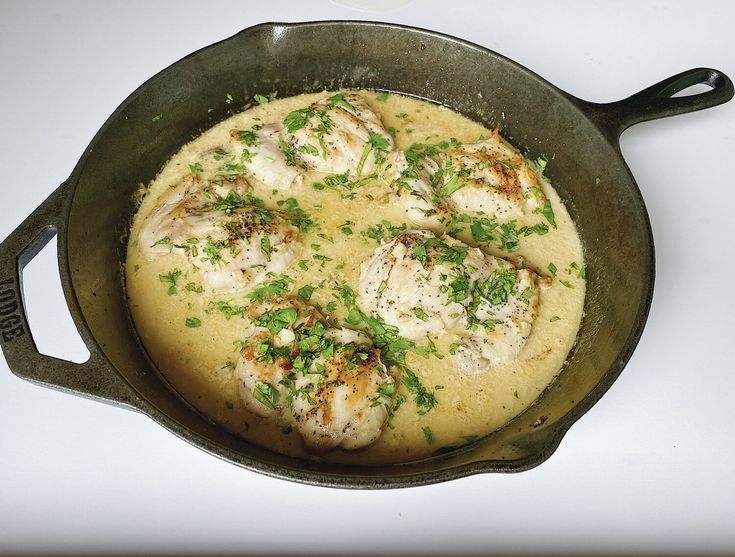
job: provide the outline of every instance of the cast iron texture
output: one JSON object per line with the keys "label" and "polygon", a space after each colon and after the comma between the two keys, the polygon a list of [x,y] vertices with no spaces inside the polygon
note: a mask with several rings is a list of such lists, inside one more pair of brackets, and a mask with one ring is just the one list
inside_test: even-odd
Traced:
{"label": "cast iron texture", "polygon": [[[734,95],[731,81],[717,70],[694,69],[675,76],[618,103],[590,104],[561,91],[528,70],[495,53],[465,41],[424,30],[380,23],[336,21],[292,24],[269,23],[256,26],[180,60],[145,83],[118,108],[98,132],[68,180],[4,241],[0,249],[0,339],[9,367],[20,377],[48,386],[140,410],[176,434],[213,455],[264,474],[324,486],[359,488],[403,487],[438,482],[477,473],[527,470],[548,458],[570,426],[602,396],[623,369],[639,339],[650,307],[654,276],[653,242],[647,214],[639,191],[617,145],[620,132],[636,122],[702,109],[726,102]],[[122,270],[127,232],[135,207],[132,196],[140,183],[148,183],[183,143],[225,118],[256,95],[276,91],[282,96],[344,88],[369,88],[404,93],[442,103],[489,127],[500,126],[504,134],[533,157],[544,154],[551,159],[546,170],[580,230],[588,267],[588,290],[579,338],[561,375],[533,406],[496,433],[453,452],[427,460],[391,466],[364,467],[327,464],[284,457],[233,436],[199,414],[168,386],[147,356],[133,328],[124,293]],[[92,355],[88,362],[78,365],[39,354],[30,335],[22,301],[22,269],[56,232],[59,236],[59,264],[64,291],[75,322]],[[688,97],[670,98],[674,93],[697,83],[708,83],[713,90]],[[222,102],[228,93],[235,97],[232,106]]]}

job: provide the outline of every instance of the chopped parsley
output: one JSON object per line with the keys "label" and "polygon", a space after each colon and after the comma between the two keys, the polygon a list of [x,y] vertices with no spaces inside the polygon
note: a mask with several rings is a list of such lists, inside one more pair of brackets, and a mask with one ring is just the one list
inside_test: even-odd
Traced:
{"label": "chopped parsley", "polygon": [[303,144],[305,145],[300,145],[297,149],[298,153],[307,154],[314,156],[319,156],[319,151],[317,147],[313,145],[307,144]]}
{"label": "chopped parsley", "polygon": [[391,404],[393,398],[396,393],[397,389],[397,385],[394,383],[386,383],[379,386],[377,390],[377,395],[375,401],[371,406],[376,406],[381,403],[387,406]]}
{"label": "chopped parsley", "polygon": [[333,125],[331,118],[323,110],[316,108],[309,107],[295,110],[286,115],[282,122],[288,133],[294,133],[307,125],[312,118],[316,118],[321,128],[325,131],[329,131]]}
{"label": "chopped parsley", "polygon": [[290,327],[295,323],[298,316],[296,309],[292,308],[283,308],[265,312],[254,321],[259,326],[267,328],[271,334],[277,334],[282,330]]}
{"label": "chopped parsley", "polygon": [[220,262],[222,258],[220,254],[221,250],[221,246],[217,243],[212,242],[211,238],[207,238],[207,242],[203,248],[204,255],[206,256],[202,258],[202,261],[207,261],[213,266]]}
{"label": "chopped parsley", "polygon": [[287,166],[296,166],[296,157],[294,149],[279,135],[278,141],[279,143],[279,149],[284,156],[286,161]]}
{"label": "chopped parsley", "polygon": [[169,297],[178,294],[177,283],[178,279],[182,274],[182,270],[176,269],[165,275],[159,275],[160,282],[168,285],[168,290],[167,290]]}
{"label": "chopped parsley", "polygon": [[253,97],[257,104],[266,104],[269,102],[269,98],[265,96],[259,94],[255,94],[254,97]]}
{"label": "chopped parsley", "polygon": [[[256,146],[258,142],[255,130],[248,130],[246,131],[239,131],[237,135],[238,136],[238,140],[247,146]],[[250,160],[246,162],[251,162]]]}
{"label": "chopped parsley", "polygon": [[356,169],[356,173],[358,176],[362,174],[362,170],[367,158],[371,152],[374,152],[375,163],[378,165],[384,161],[384,155],[389,149],[390,145],[387,139],[382,135],[375,133],[371,133],[361,155],[359,162]]}
{"label": "chopped parsley", "polygon": [[513,220],[500,225],[500,241],[499,248],[507,252],[512,252],[518,249],[519,243],[518,232],[516,228],[516,222]]}
{"label": "chopped parsley", "polygon": [[381,92],[376,95],[376,100],[380,102],[384,102],[389,98],[390,94],[391,93],[385,92]]}
{"label": "chopped parsley", "polygon": [[300,297],[307,301],[309,301],[311,298],[315,289],[316,288],[308,284],[298,289],[298,293]]}
{"label": "chopped parsley", "polygon": [[354,222],[350,220],[346,220],[343,224],[338,225],[338,227],[343,234],[348,236],[353,234],[353,229],[350,227],[354,225]]}
{"label": "chopped parsley", "polygon": [[326,188],[332,189],[336,191],[344,190],[348,193],[341,194],[343,199],[353,199],[356,194],[354,190],[378,177],[376,173],[371,174],[354,180],[350,180],[348,171],[343,173],[330,176],[324,178],[323,182],[316,182],[312,184],[313,189],[320,191]]}
{"label": "chopped parsley", "polygon": [[260,242],[260,249],[267,262],[271,262],[271,246],[269,237],[266,233],[262,238]]}
{"label": "chopped parsley", "polygon": [[192,164],[191,165],[190,163],[189,168],[192,173],[200,173],[204,170],[202,165],[198,162]]}
{"label": "chopped parsley", "polygon": [[[413,163],[424,157],[430,157],[439,154],[441,148],[439,144],[417,143],[413,143],[404,153],[408,162]],[[445,148],[448,148],[449,144],[447,143]]]}
{"label": "chopped parsley", "polygon": [[255,387],[253,390],[253,397],[265,406],[272,410],[275,409],[280,397],[280,393],[274,386],[269,383],[260,381],[256,381]]}
{"label": "chopped parsley", "polygon": [[341,107],[349,111],[354,113],[356,111],[355,107],[346,100],[344,93],[338,93],[328,98],[327,108],[331,109],[337,106]]}
{"label": "chopped parsley", "polygon": [[528,305],[533,296],[534,290],[535,289],[531,286],[524,289],[521,293],[519,297],[526,305]]}
{"label": "chopped parsley", "polygon": [[440,192],[443,196],[448,197],[466,185],[466,182],[461,179],[458,175],[454,175],[441,187]]}
{"label": "chopped parsley", "polygon": [[427,253],[427,249],[426,244],[428,244],[428,240],[426,243],[419,246],[415,247],[413,253],[416,258],[421,264],[425,268],[428,260]]}
{"label": "chopped parsley", "polygon": [[348,311],[346,322],[352,325],[365,325],[375,345],[380,349],[383,360],[388,367],[396,367],[404,372],[403,384],[413,396],[419,415],[425,414],[435,406],[436,400],[434,393],[426,389],[415,373],[405,365],[405,353],[414,347],[414,343],[398,334],[398,328],[388,324],[380,317],[373,317],[365,314],[356,306],[356,296],[353,290],[347,285],[343,285],[337,288],[337,294],[342,300]]}
{"label": "chopped parsley", "polygon": [[540,173],[543,173],[545,169],[548,162],[548,161],[545,156],[542,155],[535,160],[535,163]]}
{"label": "chopped parsley", "polygon": [[244,306],[239,306],[233,305],[229,302],[221,300],[210,302],[205,312],[209,314],[215,311],[222,313],[228,320],[235,316],[243,317],[246,309]]}
{"label": "chopped parsley", "polygon": [[185,321],[185,326],[188,328],[196,328],[200,327],[202,323],[200,319],[196,317],[187,317]]}
{"label": "chopped parsley", "polygon": [[483,243],[493,241],[495,237],[492,232],[499,226],[497,222],[484,217],[476,219],[471,225],[470,229],[474,242]]}
{"label": "chopped parsley", "polygon": [[199,284],[194,282],[190,282],[186,284],[185,289],[187,291],[197,293],[202,293],[204,290],[201,284]]}
{"label": "chopped parsley", "polygon": [[313,256],[312,254],[312,259],[319,262],[320,264],[320,268],[323,268],[326,262],[332,261],[332,258],[319,254],[314,254]]}
{"label": "chopped parsley", "polygon": [[261,301],[273,298],[287,294],[289,290],[289,286],[288,285],[291,280],[287,275],[281,275],[280,277],[271,281],[265,283],[261,286],[252,291],[246,295],[248,299],[256,301]]}
{"label": "chopped parsley", "polygon": [[404,383],[409,392],[414,395],[414,401],[418,409],[418,415],[424,415],[435,407],[436,403],[436,399],[434,393],[427,390],[414,372],[405,367],[403,369],[405,374]]}
{"label": "chopped parsley", "polygon": [[155,242],[151,247],[153,247],[159,245],[167,245],[173,247],[172,241],[171,240],[169,236],[164,236],[164,237]]}
{"label": "chopped parsley", "polygon": [[[430,318],[428,314],[421,308],[417,307],[413,309],[414,315],[418,318],[423,321],[429,321]],[[380,287],[379,290],[380,292]]]}
{"label": "chopped parsley", "polygon": [[442,262],[459,264],[463,263],[468,253],[468,247],[461,245],[450,245],[436,238],[432,238],[427,240],[422,244],[414,248],[413,254],[423,267],[426,267],[429,262],[429,254],[436,255],[437,261]]}
{"label": "chopped parsley", "polygon": [[232,214],[235,210],[250,207],[255,207],[259,208],[253,213],[259,218],[260,222],[270,222],[273,218],[269,210],[263,208],[264,201],[250,194],[243,196],[239,195],[236,191],[231,191],[224,197],[218,195],[212,196],[213,200],[204,207],[209,211],[224,211],[227,215]]}
{"label": "chopped parsley", "polygon": [[429,426],[425,426],[421,428],[423,432],[427,443],[432,445],[434,440],[432,432]]}
{"label": "chopped parsley", "polygon": [[287,198],[289,199],[277,201],[277,205],[286,211],[290,214],[287,219],[290,223],[298,228],[303,232],[307,232],[313,228],[315,224],[308,213],[299,207],[298,201],[294,198]]}
{"label": "chopped parsley", "polygon": [[374,240],[378,243],[385,239],[391,239],[406,231],[408,226],[405,223],[398,226],[394,226],[389,222],[384,220],[382,223],[370,227],[362,232],[363,235]]}
{"label": "chopped parsley", "polygon": [[572,262],[569,267],[566,271],[568,275],[575,274],[578,278],[585,279],[586,277],[586,270],[585,266],[579,266],[576,262]]}
{"label": "chopped parsley", "polygon": [[440,360],[444,358],[444,355],[439,352],[438,351],[435,344],[431,338],[427,335],[427,346],[415,346],[414,351],[419,355],[424,358],[430,358],[430,356],[433,356]]}
{"label": "chopped parsley", "polygon": [[493,272],[489,278],[484,281],[478,281],[475,286],[475,291],[492,305],[498,305],[507,301],[513,290],[518,278],[516,270],[499,270]]}
{"label": "chopped parsley", "polygon": [[542,209],[542,214],[552,226],[555,230],[557,227],[555,220],[555,217],[551,203],[547,198]]}
{"label": "chopped parsley", "polygon": [[518,234],[526,237],[535,234],[540,235],[544,235],[548,233],[549,229],[547,225],[543,223],[539,223],[532,226],[524,226],[518,230]]}

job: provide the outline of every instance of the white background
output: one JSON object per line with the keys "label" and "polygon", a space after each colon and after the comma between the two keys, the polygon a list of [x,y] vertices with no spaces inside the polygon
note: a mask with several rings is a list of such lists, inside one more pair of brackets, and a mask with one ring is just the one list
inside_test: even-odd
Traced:
{"label": "white background", "polygon": [[[735,101],[723,107],[636,126],[624,134],[621,147],[646,199],[656,238],[658,274],[651,316],[639,347],[621,377],[599,403],[573,427],[550,460],[531,471],[514,475],[482,475],[422,488],[376,492],[328,490],[266,478],[215,459],[190,446],[141,415],[33,386],[13,376],[0,358],[0,551],[250,553],[487,553],[690,552],[735,553],[735,432],[734,295]],[[459,36],[505,54],[576,96],[595,101],[615,101],[688,67],[715,66],[735,78],[735,8],[726,2],[463,2],[413,2],[384,11],[360,11],[329,1],[148,2],[27,3],[0,0],[0,239],[6,235],[68,176],[92,136],[122,100],[151,75],[190,52],[257,23],[271,20],[372,19],[411,24]],[[83,350],[65,311],[52,250],[46,250],[28,271],[28,303],[39,344],[50,353],[83,360]]]}

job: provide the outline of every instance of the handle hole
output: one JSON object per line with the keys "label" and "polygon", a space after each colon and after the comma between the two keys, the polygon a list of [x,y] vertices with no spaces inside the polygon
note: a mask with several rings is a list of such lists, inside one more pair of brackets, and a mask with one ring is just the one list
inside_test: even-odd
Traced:
{"label": "handle hole", "polygon": [[706,83],[700,83],[687,87],[671,96],[673,97],[686,97],[706,93],[710,91],[715,88]]}
{"label": "handle hole", "polygon": [[90,353],[77,331],[66,303],[61,283],[57,255],[57,239],[55,235],[22,270],[23,285],[22,294],[29,326],[38,351],[42,354],[81,364],[89,360]]}

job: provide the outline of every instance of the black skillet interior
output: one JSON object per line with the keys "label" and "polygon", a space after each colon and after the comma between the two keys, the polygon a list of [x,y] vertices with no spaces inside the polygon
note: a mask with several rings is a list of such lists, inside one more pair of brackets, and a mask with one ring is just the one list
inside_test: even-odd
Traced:
{"label": "black skillet interior", "polygon": [[[732,84],[721,73],[685,74],[614,105],[593,105],[571,97],[515,63],[475,45],[424,30],[361,22],[320,22],[304,24],[262,24],[193,54],[156,75],[131,95],[100,130],[70,178],[24,227],[41,229],[41,222],[59,228],[62,278],[70,308],[94,357],[82,367],[47,358],[25,360],[41,367],[20,363],[29,346],[3,344],[11,368],[24,377],[140,409],[177,434],[213,454],[267,474],[323,485],[354,487],[394,487],[436,482],[482,471],[520,471],[540,463],[551,454],[570,425],[600,397],[619,374],[637,343],[650,305],[654,274],[653,242],[645,208],[634,181],[618,150],[617,137],[624,127],[641,120],[717,105],[732,97]],[[588,271],[586,312],[576,345],[562,374],[534,405],[500,431],[465,448],[425,461],[373,468],[318,464],[280,456],[228,434],[196,412],[169,388],[145,354],[132,325],[123,290],[124,241],[134,208],[133,194],[140,183],[148,183],[181,145],[251,101],[254,94],[276,91],[280,97],[339,88],[368,88],[406,93],[444,104],[489,127],[499,126],[506,137],[535,157],[543,154],[551,159],[546,170],[577,224],[585,248]],[[706,81],[715,88],[684,103],[667,97],[684,87]],[[20,252],[32,238],[10,238],[6,244]],[[19,267],[38,249],[24,250]],[[233,104],[223,102],[230,93]]]}

